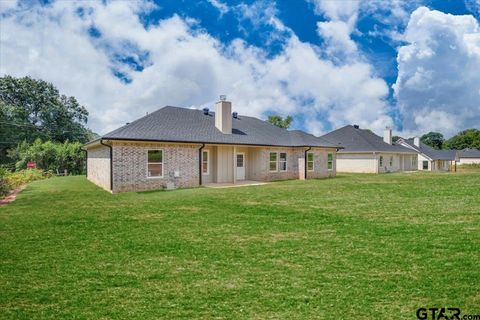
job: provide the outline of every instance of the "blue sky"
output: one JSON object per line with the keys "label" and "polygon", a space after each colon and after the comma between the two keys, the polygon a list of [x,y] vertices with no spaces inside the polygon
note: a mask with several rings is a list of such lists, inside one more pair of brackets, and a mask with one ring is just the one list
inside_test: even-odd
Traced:
{"label": "blue sky", "polygon": [[294,115],[294,127],[319,134],[346,124],[357,123],[378,132],[388,124],[406,136],[436,130],[448,136],[466,128],[480,126],[480,80],[472,71],[480,62],[478,19],[480,12],[480,0],[403,0],[338,1],[334,0],[276,1],[257,0],[245,1],[212,0],[194,1],[179,0],[122,2],[102,1],[0,1],[0,8],[0,74],[28,75],[49,80],[67,94],[75,95],[90,111],[90,126],[96,131],[102,133],[164,105],[198,108],[212,106],[219,94],[226,94],[239,112],[263,118],[270,114]]}

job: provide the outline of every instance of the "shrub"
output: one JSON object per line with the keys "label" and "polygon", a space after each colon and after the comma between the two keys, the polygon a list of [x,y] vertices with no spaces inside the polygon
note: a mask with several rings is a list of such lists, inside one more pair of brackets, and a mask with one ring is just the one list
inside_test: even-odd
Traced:
{"label": "shrub", "polygon": [[5,196],[9,191],[32,181],[45,179],[51,177],[53,174],[49,171],[46,172],[42,170],[36,169],[32,169],[22,170],[14,172],[10,172],[4,169],[5,168],[0,168],[0,196]]}
{"label": "shrub", "polygon": [[7,181],[6,177],[8,173],[8,172],[5,168],[1,168],[0,166],[0,198],[6,194],[7,194],[10,189],[11,189]]}
{"label": "shrub", "polygon": [[24,142],[18,145],[17,148],[9,151],[9,157],[16,161],[16,170],[26,169],[28,161],[34,161],[39,169],[48,170],[55,172],[62,172],[66,170],[71,174],[82,174],[85,169],[85,156],[81,149],[81,144],[77,142],[72,143],[67,141],[63,143],[56,143],[49,141],[43,142],[38,138],[34,143],[30,144]]}

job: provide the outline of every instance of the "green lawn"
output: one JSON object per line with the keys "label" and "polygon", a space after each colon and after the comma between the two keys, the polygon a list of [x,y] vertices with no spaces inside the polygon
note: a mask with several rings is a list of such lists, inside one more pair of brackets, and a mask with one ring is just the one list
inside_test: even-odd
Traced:
{"label": "green lawn", "polygon": [[11,319],[59,318],[80,319],[237,318],[254,319],[416,319],[415,313],[418,307],[460,307],[464,313],[480,314],[480,172],[474,173],[429,173],[366,175],[340,175],[336,179],[280,182],[262,186],[222,189],[195,189],[111,195],[90,183],[83,177],[56,178],[32,183],[21,193],[16,201],[0,209],[0,318]]}

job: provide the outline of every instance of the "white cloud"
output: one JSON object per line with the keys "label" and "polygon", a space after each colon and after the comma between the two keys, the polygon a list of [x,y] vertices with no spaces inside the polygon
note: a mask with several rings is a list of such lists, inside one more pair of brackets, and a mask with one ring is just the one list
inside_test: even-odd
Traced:
{"label": "white cloud", "polygon": [[464,0],[464,2],[466,6],[466,8],[477,16],[480,16],[480,0]]}
{"label": "white cloud", "polygon": [[404,118],[404,130],[411,132],[426,132],[432,130],[443,132],[447,135],[452,135],[462,129],[480,126],[480,52],[480,28],[477,20],[469,15],[457,16],[421,7],[414,11],[403,36],[407,44],[399,48],[397,60],[398,64],[398,78],[393,87],[401,112]]}
{"label": "white cloud", "polygon": [[360,5],[360,1],[356,0],[344,0],[340,1],[324,0],[312,0],[315,6],[315,9],[318,14],[323,14],[331,20],[348,21],[352,19],[352,16],[355,20],[359,10]]}
{"label": "white cloud", "polygon": [[224,3],[218,0],[207,0],[210,4],[218,10],[219,10],[220,14],[223,15],[229,11],[229,7]]}
{"label": "white cloud", "polygon": [[[351,61],[340,66],[320,57],[315,46],[302,42],[271,13],[269,23],[288,34],[283,51],[269,59],[263,51],[238,39],[226,46],[195,26],[196,21],[175,16],[145,28],[138,18],[138,12],[152,10],[152,3],[117,1],[107,2],[59,1],[47,6],[39,6],[7,15],[0,20],[0,74],[10,74],[18,77],[28,75],[52,82],[64,93],[76,96],[89,110],[92,129],[100,133],[104,133],[162,106],[169,105],[201,107],[212,104],[219,94],[226,94],[233,102],[235,110],[243,114],[260,116],[266,112],[301,115],[308,120],[304,125],[313,132],[320,133],[330,126],[337,127],[352,122],[378,131],[392,120],[386,115],[387,105],[384,100],[388,93],[388,88],[383,80],[374,76],[370,65],[361,61]],[[140,57],[139,52],[149,52],[143,71],[137,71],[112,60],[112,55]],[[121,71],[132,81],[128,84],[123,83],[112,74],[112,68]],[[101,35],[97,40],[90,37],[87,31],[94,25]],[[316,121],[323,126],[315,126]]]}
{"label": "white cloud", "polygon": [[356,43],[351,39],[351,35],[354,31],[358,16],[360,2],[356,0],[335,1],[325,0],[314,0],[315,12],[326,17],[329,21],[321,21],[317,22],[317,30],[319,35],[325,42],[323,50],[330,58],[336,61],[343,62],[358,59],[358,49]]}

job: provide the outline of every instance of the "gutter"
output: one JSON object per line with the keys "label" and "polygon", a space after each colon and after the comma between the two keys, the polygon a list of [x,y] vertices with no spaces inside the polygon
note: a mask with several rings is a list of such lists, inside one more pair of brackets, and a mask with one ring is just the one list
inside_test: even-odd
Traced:
{"label": "gutter", "polygon": [[202,167],[202,151],[205,146],[205,143],[203,143],[201,147],[199,149],[199,184],[201,187],[202,183],[202,174],[203,176]]}
{"label": "gutter", "polygon": [[112,146],[104,143],[102,139],[100,139],[100,144],[105,146],[109,148],[110,150],[110,189],[112,193],[113,191],[113,150]]}
{"label": "gutter", "polygon": [[307,171],[308,163],[307,154],[312,148],[313,147],[308,147],[308,149],[306,149],[304,154],[305,164],[304,172],[305,180],[307,179],[307,175],[308,169]]}
{"label": "gutter", "polygon": [[[206,143],[210,145],[235,145],[246,146],[269,147],[279,147],[298,148],[302,148],[311,147],[311,145],[283,145],[261,144],[245,143],[223,142],[199,141],[192,141],[176,140],[172,139],[168,140],[148,139],[138,138],[118,138],[110,137],[106,136],[101,139],[107,139],[110,141],[130,141],[149,142],[172,143],[195,144],[202,144]],[[339,148],[344,150],[344,147],[334,146],[336,145],[329,146],[325,146],[319,145],[313,147],[318,148],[335,149]],[[85,145],[85,146],[92,143],[97,141],[92,141]]]}

